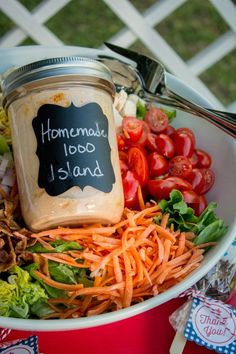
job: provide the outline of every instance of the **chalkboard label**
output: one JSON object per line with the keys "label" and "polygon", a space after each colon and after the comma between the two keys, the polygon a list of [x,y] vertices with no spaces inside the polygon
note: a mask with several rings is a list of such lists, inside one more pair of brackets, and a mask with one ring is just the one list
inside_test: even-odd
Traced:
{"label": "chalkboard label", "polygon": [[42,105],[39,109],[37,115],[33,120],[32,123],[37,142],[37,149],[36,153],[39,159],[39,164],[38,184],[40,188],[44,188],[49,195],[54,196],[60,195],[69,189],[74,186],[79,186],[83,190],[85,186],[91,186],[103,192],[108,193],[112,190],[112,186],[115,181],[115,177],[111,161],[111,150],[108,139],[108,120],[101,108],[97,103],[89,103],[81,107],[77,107],[72,104],[68,107],[62,107],[58,105],[48,104]]}

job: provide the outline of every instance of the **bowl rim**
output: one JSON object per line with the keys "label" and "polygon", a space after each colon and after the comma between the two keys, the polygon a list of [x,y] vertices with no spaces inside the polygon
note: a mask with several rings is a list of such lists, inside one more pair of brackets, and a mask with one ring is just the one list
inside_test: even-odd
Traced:
{"label": "bowl rim", "polygon": [[[208,262],[203,262],[200,269],[198,268],[182,281],[168,290],[141,303],[133,305],[127,308],[112,312],[94,316],[75,319],[54,319],[46,321],[38,319],[24,319],[0,317],[0,327],[5,327],[18,330],[51,331],[75,330],[89,328],[108,324],[129,318],[155,308],[163,303],[175,298],[189,288],[209,272],[212,267],[217,263],[234,240],[236,233],[236,218],[227,233],[227,237],[222,244],[216,246],[217,250]],[[40,60],[39,54],[44,57],[53,56],[62,56],[67,52],[69,56],[73,53],[80,55],[89,55],[95,56],[100,53],[104,53],[104,51],[91,48],[68,46],[58,47],[36,46],[25,46],[6,49],[0,49],[1,58],[0,73],[13,65],[17,65],[17,59],[22,58],[28,62],[37,56],[36,60]],[[170,84],[177,85],[180,90],[183,90],[189,94],[189,98],[200,104],[204,104],[210,108],[212,104],[199,94],[199,93],[183,82],[178,78],[171,74],[167,74],[167,79]],[[32,59],[25,59],[30,57]]]}

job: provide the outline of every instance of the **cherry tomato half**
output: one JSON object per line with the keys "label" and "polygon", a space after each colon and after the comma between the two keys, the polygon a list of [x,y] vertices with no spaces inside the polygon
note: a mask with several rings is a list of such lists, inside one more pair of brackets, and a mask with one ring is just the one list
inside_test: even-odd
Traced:
{"label": "cherry tomato half", "polygon": [[203,174],[200,169],[194,168],[191,172],[187,178],[187,179],[192,185],[193,190],[198,194],[202,194],[204,186],[205,186],[205,180],[203,176]]}
{"label": "cherry tomato half", "polygon": [[214,172],[210,169],[201,169],[202,175],[203,173],[204,183],[205,183],[201,194],[204,194],[208,192],[212,187],[215,181],[215,176]]}
{"label": "cherry tomato half", "polygon": [[137,142],[141,136],[142,135],[143,127],[142,121],[136,118],[137,117],[131,117],[127,116],[123,118],[122,125],[125,137],[133,142]]}
{"label": "cherry tomato half", "polygon": [[176,189],[183,190],[190,190],[192,189],[192,185],[187,181],[184,179],[180,177],[170,176],[172,177],[167,177],[163,180],[169,181],[175,183]]}
{"label": "cherry tomato half", "polygon": [[197,167],[200,168],[209,168],[211,165],[212,160],[211,159],[210,155],[205,151],[200,149],[196,149],[196,154],[198,158]]}
{"label": "cherry tomato half", "polygon": [[164,130],[163,133],[171,137],[174,132],[175,132],[175,128],[170,125],[168,125],[166,129],[165,128],[165,132]]}
{"label": "cherry tomato half", "polygon": [[208,204],[206,199],[204,195],[200,195],[199,198],[199,203],[195,204],[194,206],[195,214],[198,216],[200,216],[203,211],[204,211]]}
{"label": "cherry tomato half", "polygon": [[197,167],[198,161],[198,157],[195,151],[194,151],[192,155],[190,156],[192,157],[188,157],[191,162],[193,168],[196,167]]}
{"label": "cherry tomato half", "polygon": [[190,207],[195,210],[195,215],[198,216],[202,213],[207,206],[207,201],[205,197],[201,195],[200,196],[195,192],[192,190],[188,190],[186,191],[182,191],[183,196],[184,200],[188,205]]}
{"label": "cherry tomato half", "polygon": [[150,128],[146,122],[144,121],[139,121],[141,122],[143,127],[142,128],[142,132],[141,136],[137,142],[140,145],[144,147],[147,141],[148,132],[149,134],[150,132]]}
{"label": "cherry tomato half", "polygon": [[128,150],[127,152],[128,156],[128,164],[131,170],[135,171],[138,178],[141,186],[143,186],[147,183],[149,176],[149,171],[147,159],[144,152],[142,148],[137,146],[131,146]]}
{"label": "cherry tomato half", "polygon": [[168,116],[163,111],[158,108],[154,107],[151,107],[147,112],[145,116],[145,120],[148,124],[152,132],[157,133],[163,132],[167,127],[168,125]]}
{"label": "cherry tomato half", "polygon": [[195,145],[195,137],[194,139],[190,131],[189,133],[189,129],[185,128],[179,128],[173,133],[172,137],[174,144],[175,151],[176,155],[182,155],[187,157],[191,157],[194,151]]}
{"label": "cherry tomato half", "polygon": [[156,177],[160,176],[164,174],[168,171],[168,163],[164,156],[160,155],[159,153],[154,151],[148,155],[148,161],[150,176],[152,177]]}
{"label": "cherry tomato half", "polygon": [[151,133],[151,132],[147,134],[147,136],[146,145],[145,145],[148,150],[152,152],[157,151],[158,151],[158,147],[156,143],[156,139],[157,135],[155,133]]}
{"label": "cherry tomato half", "polygon": [[119,158],[120,160],[124,160],[126,163],[128,160],[128,156],[126,152],[122,150],[120,150],[119,152],[118,150]]}
{"label": "cherry tomato half", "polygon": [[137,176],[135,173],[135,172],[128,170],[122,177],[123,188],[124,194],[124,203],[125,207],[130,208],[136,208],[138,205],[138,191],[139,181]]}
{"label": "cherry tomato half", "polygon": [[119,160],[120,164],[121,175],[123,176],[125,173],[126,172],[129,170],[129,167],[127,163],[122,159]]}
{"label": "cherry tomato half", "polygon": [[174,144],[172,140],[168,135],[164,134],[158,134],[156,138],[156,143],[158,147],[159,152],[165,157],[169,159],[170,159],[174,156],[175,152]]}
{"label": "cherry tomato half", "polygon": [[186,179],[191,172],[192,170],[192,165],[190,161],[187,157],[179,155],[174,157],[169,161],[169,173],[173,176],[181,177]]}
{"label": "cherry tomato half", "polygon": [[148,181],[148,185],[149,193],[158,200],[163,199],[168,199],[169,197],[170,192],[174,189],[176,189],[176,185],[174,181],[164,180],[166,179],[153,179]]}
{"label": "cherry tomato half", "polygon": [[120,134],[117,134],[116,136],[117,140],[118,150],[123,150],[125,148],[126,144],[124,136]]}
{"label": "cherry tomato half", "polygon": [[195,192],[192,190],[186,190],[181,192],[183,196],[184,200],[188,205],[191,204],[198,203],[199,201],[199,195]]}
{"label": "cherry tomato half", "polygon": [[166,177],[168,178],[160,179],[152,179],[148,181],[148,185],[149,193],[154,197],[158,199],[168,199],[169,197],[170,192],[174,189],[183,190],[187,190],[192,188],[190,183],[189,183],[181,178],[177,177]]}
{"label": "cherry tomato half", "polygon": [[182,127],[177,129],[176,130],[178,134],[182,134],[182,133],[190,136],[192,140],[194,145],[196,144],[196,141],[195,136],[192,130],[186,127]]}

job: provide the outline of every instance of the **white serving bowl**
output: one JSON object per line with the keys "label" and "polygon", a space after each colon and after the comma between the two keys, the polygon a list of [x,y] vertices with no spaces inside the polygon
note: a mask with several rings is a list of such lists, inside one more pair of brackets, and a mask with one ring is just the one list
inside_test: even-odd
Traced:
{"label": "white serving bowl", "polygon": [[[227,234],[205,256],[201,266],[180,283],[163,293],[143,302],[115,312],[85,318],[58,320],[44,320],[20,319],[0,317],[0,327],[4,327],[23,330],[48,331],[66,330],[87,328],[112,323],[142,313],[174,298],[190,287],[205,275],[220,259],[233,241],[236,234],[236,219],[235,215],[236,203],[236,141],[231,137],[213,125],[203,119],[181,111],[177,111],[177,117],[172,125],[179,127],[186,127],[191,128],[194,132],[196,137],[197,147],[201,148],[209,152],[213,159],[213,163],[212,167],[216,176],[216,180],[214,186],[207,196],[208,201],[216,201],[218,204],[217,215],[222,218],[229,227]],[[70,55],[76,55],[94,57],[99,53],[104,52],[93,49],[73,47],[55,47],[32,46],[7,49],[0,49],[0,75],[5,70],[13,66],[19,66],[42,59],[52,57]],[[178,93],[184,93],[186,97],[198,103],[207,106],[211,105],[201,96],[174,76],[168,74],[168,81],[170,85],[174,86]]]}

